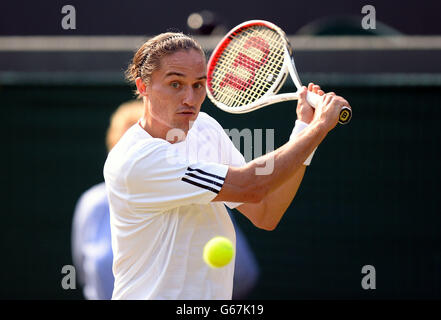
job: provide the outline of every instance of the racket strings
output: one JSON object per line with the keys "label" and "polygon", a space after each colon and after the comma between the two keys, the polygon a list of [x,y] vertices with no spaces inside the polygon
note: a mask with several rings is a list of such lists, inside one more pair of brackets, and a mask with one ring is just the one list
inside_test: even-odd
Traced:
{"label": "racket strings", "polygon": [[275,31],[263,26],[252,26],[231,35],[229,44],[223,51],[217,61],[216,66],[212,73],[211,86],[211,90],[215,99],[220,102],[228,106],[234,107],[241,106],[254,102],[265,94],[271,88],[281,71],[284,60],[284,43],[281,39],[281,36]]}
{"label": "racket strings", "polygon": [[[275,79],[274,74],[278,74],[275,67],[278,66],[267,62],[269,61],[273,61],[275,55],[277,51],[273,50],[269,50],[269,48],[265,48],[267,55],[264,55],[260,60],[260,64],[264,67],[261,71],[260,75],[267,75],[266,78],[253,74],[256,76],[251,81],[255,81],[255,85],[249,86],[249,90],[245,90],[244,93],[248,103],[253,101],[264,95],[271,86]],[[251,57],[256,61],[258,61],[259,57],[262,56],[262,52],[258,49],[253,49],[255,50],[251,50]],[[236,68],[236,70],[242,71],[238,77],[247,79],[250,75],[248,71],[243,68]],[[241,37],[244,39],[255,39],[252,34],[247,37]],[[235,47],[232,51],[237,55],[241,54],[236,50],[239,48]],[[259,46],[259,43],[254,43],[255,47]],[[269,35],[274,36],[273,31]],[[248,51],[247,56],[249,55],[250,51]],[[280,71],[281,67],[277,70]],[[242,48],[243,46],[238,47]]]}
{"label": "racket strings", "polygon": [[[234,40],[234,45],[231,45],[227,48],[226,53],[223,57],[221,65],[228,67],[227,61],[231,63],[228,64],[236,70],[232,73],[227,74],[228,70],[225,70],[225,77],[231,76],[226,80],[230,82],[225,96],[226,104],[234,106],[249,103],[257,99],[265,93],[270,88],[272,79],[268,79],[268,76],[264,79],[255,74],[256,70],[245,65],[245,68],[239,68],[231,62],[233,57],[238,57],[244,50],[245,44],[251,45],[252,50],[248,50],[245,56],[253,59],[255,68],[256,62],[260,58],[260,64],[266,67],[270,73],[265,73],[273,78],[273,74],[277,72],[273,64],[268,63],[278,51],[269,49],[271,45],[263,52],[268,54],[263,57],[261,43],[256,43],[255,38],[261,41],[265,38],[265,43],[268,47],[267,41],[273,38],[277,38],[279,35],[271,30],[262,28],[265,32],[258,32],[250,28],[239,34]],[[245,90],[243,80],[239,83],[236,82],[247,78],[249,79],[247,84],[248,90]],[[241,88],[241,94],[238,95],[238,88]]]}

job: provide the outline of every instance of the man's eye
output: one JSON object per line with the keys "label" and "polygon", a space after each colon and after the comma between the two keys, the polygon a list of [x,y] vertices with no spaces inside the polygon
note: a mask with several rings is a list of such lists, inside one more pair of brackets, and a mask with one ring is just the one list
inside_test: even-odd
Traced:
{"label": "man's eye", "polygon": [[179,88],[180,86],[179,82],[172,82],[171,85],[173,88]]}
{"label": "man's eye", "polygon": [[199,89],[203,87],[202,83],[196,83],[195,85],[194,83],[194,88],[197,89]]}

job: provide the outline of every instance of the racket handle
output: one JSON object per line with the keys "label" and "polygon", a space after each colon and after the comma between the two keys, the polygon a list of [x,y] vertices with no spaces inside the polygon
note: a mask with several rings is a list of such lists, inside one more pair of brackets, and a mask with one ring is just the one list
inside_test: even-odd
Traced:
{"label": "racket handle", "polygon": [[349,107],[343,106],[341,110],[339,116],[339,123],[341,124],[345,124],[349,123],[352,117],[352,111]]}
{"label": "racket handle", "polygon": [[[340,112],[339,119],[339,123],[341,124],[345,124],[349,123],[352,117],[352,111],[349,107],[343,106]],[[306,97],[307,102],[312,106],[315,108],[321,101],[323,97],[319,95],[312,92],[308,91]]]}

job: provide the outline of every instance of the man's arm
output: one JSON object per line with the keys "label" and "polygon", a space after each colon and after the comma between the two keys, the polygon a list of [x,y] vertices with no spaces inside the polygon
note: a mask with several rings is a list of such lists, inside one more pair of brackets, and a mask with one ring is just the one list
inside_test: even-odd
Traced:
{"label": "man's arm", "polygon": [[[345,99],[328,93],[314,112],[314,117],[308,128],[303,131],[293,140],[274,151],[250,162],[246,166],[239,168],[230,167],[221,190],[213,201],[226,201],[258,204],[261,203],[259,210],[254,211],[245,207],[246,215],[257,227],[269,230],[274,229],[285,211],[283,209],[275,213],[264,209],[269,205],[287,209],[294,196],[305,170],[298,172],[301,168],[305,160],[314,149],[318,146],[328,133],[337,124],[340,111],[344,105],[349,105]],[[269,161],[273,161],[274,166],[271,174],[265,175],[256,175],[256,169]],[[265,198],[276,191],[284,190],[283,197],[271,196],[278,203],[262,202]],[[288,186],[293,186],[295,190],[289,190]],[[289,191],[293,193],[287,195]]]}
{"label": "man's arm", "polygon": [[[256,204],[247,203],[236,208],[249,219],[253,221],[252,217],[255,215],[262,217],[262,224],[265,226],[276,226],[279,222],[294,198],[299,188],[305,173],[306,167],[305,165],[300,167],[290,179],[275,190],[271,192],[260,202]],[[306,94],[308,90],[322,96],[324,95],[324,91],[319,86],[309,82],[308,88],[301,88],[299,92],[299,98],[296,111],[298,120],[308,124],[313,120],[314,114],[314,110],[307,101]]]}
{"label": "man's arm", "polygon": [[[212,201],[224,201],[239,202],[246,203],[240,206],[246,212],[243,212],[257,227],[269,230],[274,229],[286,209],[294,196],[302,179],[305,169],[303,163],[312,151],[316,148],[326,135],[327,131],[321,127],[321,123],[311,123],[309,127],[302,131],[296,139],[287,143],[276,150],[252,161],[243,167],[238,168],[234,167],[230,167],[221,190]],[[265,175],[256,175],[256,170],[269,161],[273,161],[273,170],[271,174]],[[274,209],[267,210],[268,206],[277,207],[278,215]]]}
{"label": "man's arm", "polygon": [[277,226],[283,215],[290,205],[298,190],[306,169],[306,165],[302,165],[287,181],[268,194],[263,200],[258,203],[245,203],[236,208],[251,221],[256,220],[253,216],[259,216],[260,217],[261,226],[265,229],[269,231],[273,230]]}

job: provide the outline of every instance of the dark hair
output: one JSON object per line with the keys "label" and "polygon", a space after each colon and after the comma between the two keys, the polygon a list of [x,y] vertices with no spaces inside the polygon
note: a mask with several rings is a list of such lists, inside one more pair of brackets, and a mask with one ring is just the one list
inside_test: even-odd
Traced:
{"label": "dark hair", "polygon": [[[168,32],[157,35],[146,42],[138,49],[133,58],[125,73],[126,79],[133,83],[135,82],[137,77],[141,77],[145,84],[148,85],[150,81],[152,72],[160,67],[160,62],[162,57],[173,53],[180,50],[194,49],[200,52],[205,57],[202,47],[192,38],[182,33]],[[139,95],[138,91],[135,93]]]}

